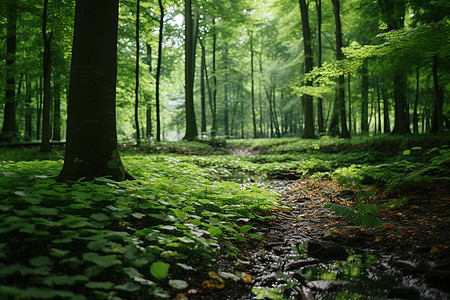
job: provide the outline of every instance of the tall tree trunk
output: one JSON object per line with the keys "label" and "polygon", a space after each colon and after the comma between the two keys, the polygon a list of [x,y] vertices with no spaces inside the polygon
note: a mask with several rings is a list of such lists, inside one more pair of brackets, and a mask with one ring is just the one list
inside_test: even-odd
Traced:
{"label": "tall tree trunk", "polygon": [[[303,39],[304,45],[305,67],[305,74],[309,73],[313,68],[313,54],[311,45],[312,43],[311,34],[309,25],[308,8],[305,0],[299,0],[300,9],[301,13],[302,25]],[[312,95],[303,94],[302,99],[305,108],[304,113],[305,121],[304,126],[304,130],[302,138],[316,138],[314,131],[314,115]],[[306,86],[312,86],[312,80],[308,80],[306,83]]]}
{"label": "tall tree trunk", "polygon": [[215,18],[213,18],[213,51],[212,51],[213,59],[212,63],[213,65],[213,89],[212,96],[213,96],[212,100],[213,106],[212,104],[213,109],[212,118],[212,122],[211,137],[215,137],[217,133],[217,84],[216,63],[216,46],[217,42],[216,40],[217,36],[216,33]]}
{"label": "tall tree trunk", "polygon": [[202,45],[201,48],[201,63],[200,84],[201,104],[201,132],[203,136],[207,133],[206,124],[206,102],[205,83],[206,53],[205,49]]}
{"label": "tall tree trunk", "polygon": [[64,165],[59,175],[59,180],[76,180],[83,178],[89,180],[95,177],[110,176],[114,180],[134,179],[125,170],[120,158],[117,140],[116,121],[116,86],[117,64],[117,39],[119,0],[76,0],[73,46],[68,107],[67,140]]}
{"label": "tall tree trunk", "polygon": [[136,50],[135,73],[135,110],[134,114],[136,133],[136,144],[139,148],[140,144],[140,137],[139,114],[139,76],[140,68],[139,70],[140,48],[139,36],[140,32],[140,0],[137,0],[136,7],[136,32],[135,36],[136,46]]}
{"label": "tall tree trunk", "polygon": [[[340,123],[341,127],[340,138],[350,138],[350,135],[348,131],[347,126],[345,108],[345,79],[343,74],[338,77],[338,93],[340,116]],[[342,60],[344,57],[342,51],[343,44],[342,40],[342,36],[340,16],[340,5],[339,0],[332,0],[334,9],[335,20],[336,28],[336,56],[337,60]]]}
{"label": "tall tree trunk", "polygon": [[[322,4],[321,0],[316,0],[317,19],[318,25],[318,32],[317,36],[318,42],[318,60],[317,64],[319,68],[322,66],[322,37],[321,39],[322,31]],[[317,111],[318,119],[318,128],[319,134],[324,132],[325,131],[324,127],[323,106],[323,98],[319,96],[318,101]]]}
{"label": "tall tree trunk", "polygon": [[61,139],[61,91],[62,87],[61,82],[62,78],[61,74],[58,74],[58,78],[54,81],[53,98],[53,124],[52,128],[53,130],[52,135],[52,139],[55,141],[60,141]]}
{"label": "tall tree trunk", "polygon": [[229,129],[229,113],[228,109],[229,105],[228,88],[228,77],[229,73],[228,66],[228,44],[229,43],[225,42],[224,61],[225,68],[224,83],[224,134],[226,138],[228,138],[230,134]]}
{"label": "tall tree trunk", "polygon": [[[397,60],[392,63],[394,79],[393,81],[394,91],[394,99],[395,121],[394,128],[392,132],[394,134],[410,134],[410,130],[406,114],[406,100],[407,80],[406,73],[403,66],[403,63]],[[404,19],[406,11],[406,1],[402,0],[398,0],[394,1],[390,0],[377,0],[379,6],[381,10],[384,21],[386,22],[388,31],[397,30],[403,28],[404,24]]]}
{"label": "tall tree trunk", "polygon": [[387,94],[387,90],[383,85],[381,89],[383,101],[383,121],[384,119],[383,126],[383,133],[385,133],[386,134],[391,132],[390,129],[390,119],[389,112],[390,108],[389,101]]}
{"label": "tall tree trunk", "polygon": [[[349,131],[353,130],[352,129],[352,109],[351,92],[351,76],[349,72],[347,75],[347,81],[348,99],[348,104],[349,114],[348,112],[349,118]],[[356,120],[355,121],[356,123]],[[356,131],[355,132],[356,134]]]}
{"label": "tall tree trunk", "polygon": [[2,133],[0,137],[0,141],[10,142],[17,139],[16,109],[15,88],[16,83],[15,78],[16,68],[15,64],[16,60],[17,28],[17,5],[15,0],[10,0],[7,6],[7,30],[6,71],[5,103]]}
{"label": "tall tree trunk", "polygon": [[31,85],[32,87],[31,81],[30,74],[26,74],[25,80],[26,82],[26,90],[25,111],[25,141],[30,141],[32,136],[32,110],[31,106],[32,100],[32,94]]}
{"label": "tall tree trunk", "polygon": [[[213,100],[213,96],[212,95],[213,93],[208,74],[208,72],[206,64],[206,50],[205,46],[202,41],[202,39],[199,39],[202,51],[202,63],[201,63],[206,79],[206,83],[208,91],[209,105],[211,113],[212,118],[212,122],[211,137],[213,138],[215,135],[212,134],[213,128],[215,133],[215,131],[214,127],[216,123],[216,116],[215,112],[216,112],[215,104]],[[206,125],[205,123],[205,127],[206,129]]]}
{"label": "tall tree trunk", "polygon": [[417,65],[416,68],[416,91],[414,104],[413,119],[413,133],[418,134],[419,130],[418,129],[418,111],[419,93],[419,86],[420,88],[419,81],[419,65]]}
{"label": "tall tree trunk", "polygon": [[37,98],[36,107],[36,140],[40,140],[41,134],[41,127],[42,109],[42,105],[43,101],[42,96],[42,76],[39,77],[39,82],[35,84],[38,86],[37,91],[36,100]]}
{"label": "tall tree trunk", "polygon": [[251,31],[250,34],[250,41],[251,61],[251,103],[252,113],[253,133],[253,137],[256,138],[258,137],[257,130],[256,118],[255,103],[254,79],[254,59],[253,38],[253,31]]}
{"label": "tall tree trunk", "polygon": [[380,89],[378,76],[376,81],[377,89],[377,103],[378,121],[378,133],[382,134],[381,133],[382,131],[381,114],[381,100]]}
{"label": "tall tree trunk", "polygon": [[186,0],[185,5],[185,104],[186,126],[186,131],[184,139],[189,140],[193,140],[197,139],[198,133],[196,124],[194,104],[194,93],[193,89],[194,85],[195,61],[195,43],[194,22],[192,16],[191,4],[191,0]]}
{"label": "tall tree trunk", "polygon": [[42,142],[40,150],[42,152],[50,152],[50,136],[51,132],[50,123],[51,96],[51,73],[52,55],[51,44],[53,32],[52,30],[49,35],[47,32],[48,3],[48,0],[44,0],[44,6],[42,27],[42,31],[44,42],[44,56],[43,65],[44,87],[43,116],[42,114]]}
{"label": "tall tree trunk", "polygon": [[435,133],[443,131],[444,127],[443,126],[443,105],[444,93],[439,83],[438,68],[439,58],[436,54],[433,58],[433,65],[432,69],[433,77],[433,81],[435,96],[433,115],[432,128],[432,132]]}
{"label": "tall tree trunk", "polygon": [[160,105],[160,84],[161,70],[162,60],[163,40],[164,20],[165,14],[164,7],[162,3],[162,0],[158,0],[159,4],[160,12],[159,29],[158,52],[157,66],[156,75],[156,103],[155,101],[156,109],[156,140],[161,142],[161,128]]}
{"label": "tall tree trunk", "polygon": [[[150,95],[145,94],[144,96],[146,100],[146,136],[147,138],[151,138],[153,137],[152,118],[151,97],[148,96]],[[146,44],[146,48],[147,52],[146,57],[146,63],[148,66],[150,75],[152,72],[152,49],[150,44]]]}
{"label": "tall tree trunk", "polygon": [[362,100],[361,107],[361,133],[364,134],[368,134],[369,130],[368,121],[368,111],[369,87],[369,83],[368,70],[366,65],[364,64],[361,70],[362,79],[361,88],[362,86],[361,93]]}

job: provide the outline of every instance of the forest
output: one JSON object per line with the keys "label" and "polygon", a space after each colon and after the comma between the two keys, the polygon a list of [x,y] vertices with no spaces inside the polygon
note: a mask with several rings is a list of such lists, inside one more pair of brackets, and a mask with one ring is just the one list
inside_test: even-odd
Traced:
{"label": "forest", "polygon": [[0,299],[448,299],[450,275],[450,147],[450,2],[443,0],[157,0],[0,0],[0,284]]}

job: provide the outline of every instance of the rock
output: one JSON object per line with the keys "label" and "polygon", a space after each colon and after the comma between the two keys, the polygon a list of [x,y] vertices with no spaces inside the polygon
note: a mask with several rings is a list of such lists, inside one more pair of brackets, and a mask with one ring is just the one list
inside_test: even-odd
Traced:
{"label": "rock", "polygon": [[315,288],[317,290],[332,290],[339,289],[346,285],[350,284],[350,282],[346,281],[338,281],[320,280],[316,280],[310,282]]}
{"label": "rock", "polygon": [[404,299],[420,299],[420,295],[419,291],[415,288],[413,287],[401,286],[397,286],[393,288],[389,291],[388,298]]}
{"label": "rock", "polygon": [[346,248],[335,243],[330,242],[312,241],[308,243],[307,250],[308,256],[326,260],[337,259],[347,259],[348,255]]}
{"label": "rock", "polygon": [[311,259],[309,260],[300,260],[287,263],[284,267],[284,271],[290,271],[297,270],[302,267],[309,265],[312,265],[320,263],[320,260],[316,259]]}

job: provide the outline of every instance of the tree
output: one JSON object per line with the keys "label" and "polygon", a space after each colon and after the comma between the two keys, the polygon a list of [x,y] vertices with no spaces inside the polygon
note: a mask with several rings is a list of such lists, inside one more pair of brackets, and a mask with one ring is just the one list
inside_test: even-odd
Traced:
{"label": "tree", "polygon": [[17,38],[16,34],[17,26],[17,5],[15,0],[10,0],[7,4],[7,47],[6,70],[6,89],[4,114],[2,132],[0,139],[0,141],[5,141],[10,142],[13,140],[17,139],[16,110],[15,87],[16,82],[15,79],[16,73],[15,69],[16,57],[16,48]]}
{"label": "tree", "polygon": [[194,93],[193,89],[194,85],[195,63],[195,53],[196,31],[196,27],[192,18],[191,5],[191,0],[186,0],[185,7],[185,99],[186,131],[184,139],[189,140],[193,140],[197,139],[198,135],[195,116],[194,103]]}
{"label": "tree", "polygon": [[[345,106],[345,92],[344,88],[345,84],[345,79],[342,73],[338,78],[338,95],[339,103],[340,119],[341,131],[339,136],[342,138],[350,138],[350,135],[348,131],[346,119]],[[335,30],[336,40],[336,56],[337,60],[342,60],[344,57],[342,50],[343,45],[342,36],[340,16],[340,0],[332,0],[334,10],[335,20],[335,24],[336,32]]]}
{"label": "tree", "polygon": [[160,11],[159,28],[158,51],[157,67],[156,74],[156,131],[156,140],[161,142],[161,128],[160,107],[160,79],[161,75],[162,53],[163,34],[164,26],[164,7],[162,3],[162,0],[158,0]]}
{"label": "tree", "polygon": [[52,55],[51,45],[52,41],[53,31],[51,31],[49,35],[47,32],[48,10],[48,0],[44,0],[43,17],[42,28],[42,32],[44,43],[43,75],[44,81],[44,96],[43,105],[42,128],[42,135],[41,152],[50,152],[50,137],[51,133],[50,122],[51,95],[51,77]]}
{"label": "tree", "polygon": [[[302,22],[303,38],[304,46],[305,68],[305,74],[309,73],[313,68],[313,54],[311,44],[312,44],[311,33],[309,25],[308,8],[305,0],[299,0]],[[307,94],[303,94],[303,100],[305,109],[304,114],[305,117],[304,130],[302,138],[316,138],[314,131],[314,122],[313,105],[312,96]],[[306,85],[308,86],[312,86],[312,80],[307,80]]]}
{"label": "tree", "polygon": [[136,40],[136,45],[135,78],[135,116],[136,138],[136,143],[139,148],[140,144],[140,136],[139,115],[139,70],[140,64],[139,66],[140,60],[140,42],[139,44],[140,38],[139,39],[140,29],[140,0],[137,0],[136,7],[136,34],[135,38]]}
{"label": "tree", "polygon": [[81,178],[89,179],[102,176],[110,176],[115,180],[132,179],[131,175],[126,172],[119,156],[116,127],[116,103],[117,43],[118,14],[119,0],[100,0],[96,1],[84,0],[76,0],[72,60],[69,93],[67,131],[67,141],[64,164],[59,176],[59,180],[77,180]]}

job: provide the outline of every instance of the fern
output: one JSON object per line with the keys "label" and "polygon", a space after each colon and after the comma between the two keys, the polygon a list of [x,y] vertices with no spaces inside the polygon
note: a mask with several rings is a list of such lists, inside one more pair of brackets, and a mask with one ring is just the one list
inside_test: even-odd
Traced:
{"label": "fern", "polygon": [[[383,227],[383,223],[381,219],[377,217],[370,215],[364,214],[349,207],[343,205],[332,203],[328,203],[324,205],[338,215],[340,215],[343,219],[352,221],[355,225],[361,225],[367,227]],[[373,213],[374,206],[371,207],[364,210]]]}

